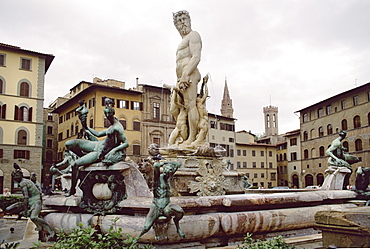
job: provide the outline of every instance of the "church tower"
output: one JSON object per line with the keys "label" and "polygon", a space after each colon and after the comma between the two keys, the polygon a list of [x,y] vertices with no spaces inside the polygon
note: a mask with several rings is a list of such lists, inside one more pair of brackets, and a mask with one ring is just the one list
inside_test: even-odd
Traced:
{"label": "church tower", "polygon": [[271,106],[264,107],[263,109],[265,124],[265,136],[271,136],[278,135],[278,107],[273,106],[269,105]]}
{"label": "church tower", "polygon": [[233,113],[234,111],[232,107],[232,101],[230,97],[228,88],[227,84],[227,80],[225,78],[225,83],[223,97],[221,105],[221,110],[220,108],[221,114],[221,115],[226,117],[233,118]]}

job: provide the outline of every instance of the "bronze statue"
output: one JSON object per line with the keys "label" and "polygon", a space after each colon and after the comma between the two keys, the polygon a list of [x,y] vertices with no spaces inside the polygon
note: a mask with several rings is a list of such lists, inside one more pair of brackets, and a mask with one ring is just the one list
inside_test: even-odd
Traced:
{"label": "bronze statue", "polygon": [[[179,225],[179,222],[184,215],[183,209],[179,206],[175,204],[170,204],[170,179],[174,174],[179,167],[180,167],[180,163],[176,162],[166,161],[164,162],[157,162],[153,164],[154,170],[154,178],[153,191],[154,197],[149,211],[147,215],[143,230],[137,238],[138,239],[144,234],[148,232],[155,223],[161,220],[168,220],[172,217],[174,217],[173,219],[179,235],[182,239],[186,237]],[[164,172],[160,173],[160,169],[163,165],[163,171]]]}
{"label": "bronze statue", "polygon": [[[326,178],[323,184],[322,189],[346,189],[349,183],[349,179],[352,172],[351,164],[361,161],[357,157],[352,155],[348,154],[348,149],[342,145],[342,141],[346,136],[347,133],[344,131],[339,132],[339,137],[332,141],[331,145],[329,147],[325,153],[330,156],[328,160],[329,168],[325,171],[329,173],[329,174]],[[341,175],[345,178],[343,180]],[[341,186],[339,187],[339,183]]]}
{"label": "bronze statue", "polygon": [[15,171],[12,172],[12,176],[14,181],[18,183],[22,191],[24,197],[24,201],[13,204],[6,208],[5,212],[10,212],[14,213],[14,211],[19,212],[20,216],[30,217],[31,221],[37,226],[35,230],[40,231],[47,230],[45,231],[49,234],[48,238],[54,237],[54,232],[44,219],[40,218],[39,215],[42,209],[42,199],[41,194],[37,187],[31,180],[23,178],[23,174],[21,168],[15,163],[14,165]]}
{"label": "bronze statue", "polygon": [[86,130],[96,137],[106,136],[105,140],[95,141],[79,139],[73,139],[66,142],[66,148],[76,154],[79,158],[71,164],[72,172],[72,181],[69,196],[75,194],[78,177],[78,173],[79,167],[83,167],[96,162],[102,162],[108,164],[113,164],[124,160],[126,156],[125,150],[129,145],[126,137],[124,133],[124,129],[122,125],[114,116],[115,112],[114,107],[114,102],[108,98],[105,98],[106,104],[104,111],[106,117],[111,124],[109,128],[100,132],[96,131],[88,126]]}

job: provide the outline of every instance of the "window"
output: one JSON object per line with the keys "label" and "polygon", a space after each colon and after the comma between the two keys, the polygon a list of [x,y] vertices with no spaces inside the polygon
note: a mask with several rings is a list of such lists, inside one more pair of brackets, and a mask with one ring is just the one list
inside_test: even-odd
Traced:
{"label": "window", "polygon": [[4,54],[0,54],[0,66],[6,66],[6,55]]}
{"label": "window", "polygon": [[47,148],[52,148],[53,144],[53,143],[52,139],[47,139]]}
{"label": "window", "polygon": [[343,142],[343,146],[345,149],[346,147],[349,152],[350,150],[349,145],[347,141],[345,141]]}
{"label": "window", "polygon": [[229,142],[232,143],[234,142],[234,138],[229,137]]}
{"label": "window", "polygon": [[355,150],[358,151],[362,151],[363,150],[362,145],[362,140],[360,139],[356,139],[355,142]]}
{"label": "window", "polygon": [[318,136],[320,137],[324,136],[324,131],[322,126],[318,128]]}
{"label": "window", "polygon": [[304,114],[303,115],[303,120],[304,124],[306,122],[308,122],[308,114],[306,113]]}
{"label": "window", "polygon": [[358,96],[357,95],[353,97],[353,105],[356,106],[358,105]]}
{"label": "window", "polygon": [[323,115],[323,108],[319,108],[318,111],[318,118],[322,117]]}
{"label": "window", "polygon": [[304,159],[308,159],[309,155],[308,154],[308,149],[305,149],[304,152]]}
{"label": "window", "polygon": [[61,115],[59,118],[59,124],[63,123],[63,117]]}
{"label": "window", "polygon": [[66,137],[68,138],[70,136],[70,132],[68,128],[66,132]]}
{"label": "window", "polygon": [[325,156],[325,150],[324,146],[321,146],[319,149],[319,155],[320,157]]}
{"label": "window", "polygon": [[256,154],[255,150],[252,150],[252,156],[256,156]]}
{"label": "window", "polygon": [[273,168],[273,163],[271,162],[269,162],[269,168]]}
{"label": "window", "polygon": [[140,145],[133,145],[133,155],[140,155]]}
{"label": "window", "polygon": [[243,150],[243,156],[247,156],[247,151],[245,150]]}
{"label": "window", "polygon": [[360,116],[356,115],[358,116],[356,116],[353,118],[354,128],[360,128],[361,127],[361,123]]}
{"label": "window", "polygon": [[254,178],[258,178],[258,174],[256,173],[254,173]]}
{"label": "window", "polygon": [[329,135],[333,133],[333,129],[331,124],[330,123],[327,127],[327,134]]}
{"label": "window", "polygon": [[269,151],[269,157],[272,157],[273,152],[271,151]]}
{"label": "window", "polygon": [[261,168],[264,168],[265,166],[264,162],[261,162]]}
{"label": "window", "polygon": [[47,117],[48,121],[53,121],[53,114],[49,113],[48,114],[48,119]]}
{"label": "window", "polygon": [[261,173],[261,178],[264,178],[265,176],[265,174],[263,173]]}
{"label": "window", "polygon": [[292,152],[291,155],[291,161],[293,161],[297,160],[297,152]]}
{"label": "window", "polygon": [[332,109],[331,105],[327,105],[329,106],[326,106],[326,115],[330,115],[332,113]]}
{"label": "window", "polygon": [[58,141],[62,141],[63,139],[63,133],[62,132],[58,134]]}
{"label": "window", "polygon": [[140,121],[136,120],[134,120],[133,123],[133,130],[136,131],[140,131]]}
{"label": "window", "polygon": [[48,126],[47,129],[47,133],[48,135],[52,135],[53,133],[53,127],[52,126]]}
{"label": "window", "polygon": [[93,124],[94,126],[94,121],[92,117],[89,121],[89,127],[93,128],[94,127]]}
{"label": "window", "polygon": [[118,99],[117,102],[117,108],[121,108],[128,109],[128,101]]}
{"label": "window", "polygon": [[28,109],[28,108],[24,106],[19,108],[18,106],[15,106],[14,119],[14,120],[23,121],[32,121],[32,107]]}
{"label": "window", "polygon": [[237,164],[237,168],[241,168],[241,164],[238,160]]}
{"label": "window", "polygon": [[276,173],[271,173],[270,176],[271,180],[276,180]]}
{"label": "window", "polygon": [[0,79],[0,94],[5,92],[3,92],[4,85],[3,81],[4,80]]}
{"label": "window", "polygon": [[264,151],[260,151],[261,157],[265,156],[264,155]]}
{"label": "window", "polygon": [[241,156],[241,150],[239,148],[237,151],[237,156]]}
{"label": "window", "polygon": [[160,119],[160,104],[158,103],[153,103],[153,118],[156,119]]}
{"label": "window", "polygon": [[308,139],[308,133],[306,130],[303,134],[303,141],[309,140]]}
{"label": "window", "polygon": [[20,145],[27,145],[27,132],[24,130],[19,130],[18,133],[18,137],[17,144]]}
{"label": "window", "polygon": [[[93,99],[89,99],[88,103],[88,107],[89,109],[95,106],[95,98],[91,98]],[[119,109],[118,104],[118,100],[117,102],[117,106]]]}
{"label": "window", "polygon": [[284,154],[284,160],[286,161],[287,160],[287,156],[285,152]]}
{"label": "window", "polygon": [[0,118],[2,119],[6,119],[6,104],[4,104],[0,106]]}
{"label": "window", "polygon": [[297,138],[294,138],[290,139],[290,146],[294,146],[297,145]]}
{"label": "window", "polygon": [[119,119],[119,121],[122,125],[125,130],[127,126],[126,125],[126,120],[124,119]]}
{"label": "window", "polygon": [[252,165],[253,168],[256,168],[256,162],[253,162]]}
{"label": "window", "polygon": [[211,128],[216,129],[217,129],[217,122],[215,121],[210,121],[210,124]]}
{"label": "window", "polygon": [[368,100],[369,102],[370,100],[370,91],[367,92]]}
{"label": "window", "polygon": [[134,110],[142,110],[142,103],[140,102],[133,101],[131,102],[132,104],[131,109]]}
{"label": "window", "polygon": [[343,131],[348,129],[347,122],[346,118],[345,120],[344,118],[341,122],[341,128]]}
{"label": "window", "polygon": [[102,106],[105,106],[106,105],[105,101],[107,97],[108,98],[114,102],[112,103],[115,103],[115,99],[113,98],[108,97],[104,96],[103,98],[102,96]]}
{"label": "window", "polygon": [[21,64],[20,69],[25,70],[31,70],[32,62],[31,64],[32,60],[31,59],[23,58],[21,58]]}
{"label": "window", "polygon": [[30,87],[28,83],[26,82],[22,82],[20,85],[20,96],[25,97],[29,97],[30,93],[29,94]]}
{"label": "window", "polygon": [[247,168],[247,162],[243,162],[243,168]]}
{"label": "window", "polygon": [[14,159],[19,159],[17,158],[26,159],[30,159],[30,151],[28,150],[14,150]]}
{"label": "window", "polygon": [[346,109],[346,102],[347,101],[343,100],[341,102],[341,108],[342,110]]}

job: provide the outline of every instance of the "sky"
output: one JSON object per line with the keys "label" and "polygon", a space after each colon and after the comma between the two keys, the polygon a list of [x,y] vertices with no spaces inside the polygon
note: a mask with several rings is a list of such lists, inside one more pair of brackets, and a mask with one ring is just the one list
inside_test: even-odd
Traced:
{"label": "sky", "polygon": [[261,135],[264,131],[263,107],[271,105],[279,107],[279,134],[299,128],[299,114],[295,112],[327,98],[361,85],[370,81],[370,0],[201,0],[138,0],[134,1],[114,0],[99,1],[89,0],[1,0],[0,31],[0,42],[47,54],[53,54],[55,58],[45,77],[45,97],[44,106],[48,106],[53,100],[68,93],[70,89],[81,81],[92,82],[93,78],[114,79],[126,82],[126,88],[135,87],[137,77],[140,83],[161,86],[165,84],[174,85],[176,81],[175,67],[176,51],[181,38],[173,24],[172,13],[181,10],[189,10],[193,30],[199,32],[203,44],[201,61],[198,67],[203,77],[209,72],[209,99],[206,106],[210,113],[219,114],[226,79],[233,104],[236,130],[246,130]]}

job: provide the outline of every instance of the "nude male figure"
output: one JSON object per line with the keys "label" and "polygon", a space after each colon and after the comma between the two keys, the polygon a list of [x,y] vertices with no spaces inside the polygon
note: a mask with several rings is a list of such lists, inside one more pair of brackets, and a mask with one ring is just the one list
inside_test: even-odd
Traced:
{"label": "nude male figure", "polygon": [[197,89],[197,85],[201,78],[200,72],[197,68],[200,61],[201,56],[202,42],[199,33],[191,29],[191,22],[189,14],[187,11],[180,11],[173,14],[173,21],[182,38],[182,40],[179,45],[176,54],[176,64],[177,86],[180,90],[184,100],[184,105],[186,108],[187,119],[189,127],[189,132],[188,139],[183,143],[185,146],[191,144],[196,138],[198,130],[199,114],[196,105]]}

